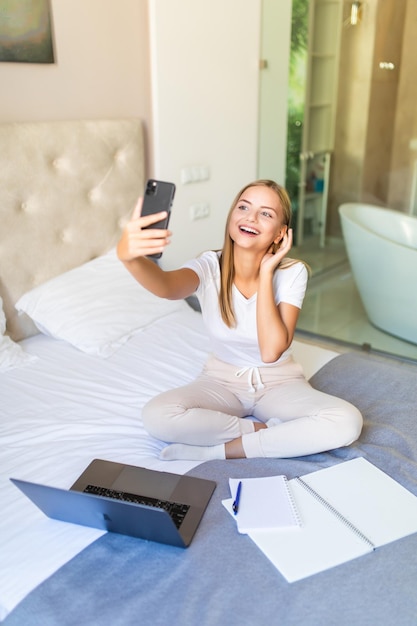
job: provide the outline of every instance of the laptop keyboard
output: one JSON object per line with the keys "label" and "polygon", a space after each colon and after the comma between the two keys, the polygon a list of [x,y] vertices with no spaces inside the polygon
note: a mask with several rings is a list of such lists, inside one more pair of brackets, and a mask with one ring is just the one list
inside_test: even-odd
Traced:
{"label": "laptop keyboard", "polygon": [[177,528],[179,529],[190,507],[189,505],[168,501],[153,498],[106,488],[88,484],[84,491],[86,493],[133,503],[140,504],[163,509],[169,513]]}

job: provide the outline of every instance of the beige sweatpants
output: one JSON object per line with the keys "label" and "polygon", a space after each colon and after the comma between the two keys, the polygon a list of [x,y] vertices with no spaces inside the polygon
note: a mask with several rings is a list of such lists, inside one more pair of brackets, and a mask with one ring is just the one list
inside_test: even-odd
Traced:
{"label": "beige sweatpants", "polygon": [[[354,406],[346,401],[314,389],[304,377],[301,366],[290,358],[274,366],[241,369],[210,356],[201,375],[193,382],[185,386],[165,392],[152,399],[143,409],[143,422],[146,430],[155,437],[164,441],[203,446],[212,446],[242,437],[242,444],[247,458],[268,457],[284,458],[308,455],[348,445],[359,437],[362,426],[362,416]],[[248,417],[253,417],[262,422],[269,422],[268,428],[254,432],[253,420]]]}

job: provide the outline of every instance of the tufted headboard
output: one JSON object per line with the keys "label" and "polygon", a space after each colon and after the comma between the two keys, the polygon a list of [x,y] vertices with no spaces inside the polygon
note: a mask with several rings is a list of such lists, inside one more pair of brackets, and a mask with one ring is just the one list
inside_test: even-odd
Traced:
{"label": "tufted headboard", "polygon": [[138,197],[142,193],[145,179],[144,146],[142,123],[139,119],[65,121],[0,124],[0,292],[7,320],[7,332],[16,341],[37,332],[29,318],[18,316],[13,305],[23,293],[57,275],[81,264],[107,251],[117,243],[121,228],[130,214]]}

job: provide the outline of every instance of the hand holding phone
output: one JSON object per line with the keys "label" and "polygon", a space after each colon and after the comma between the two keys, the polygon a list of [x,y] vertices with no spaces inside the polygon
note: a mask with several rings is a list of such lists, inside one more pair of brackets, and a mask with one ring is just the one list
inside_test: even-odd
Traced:
{"label": "hand holding phone", "polygon": [[[141,217],[165,211],[167,211],[167,217],[153,224],[145,228],[152,228],[167,229],[169,223],[173,201],[175,193],[175,186],[173,183],[151,179],[146,182],[146,184],[141,213]],[[148,256],[152,258],[160,258],[162,253],[153,254]]]}
{"label": "hand holding phone", "polygon": [[[148,180],[143,197],[138,199],[131,218],[123,231],[117,247],[117,252],[120,259],[125,262],[144,256],[154,259],[159,259],[171,233],[167,230],[175,189],[175,184],[154,180]],[[152,254],[152,250],[158,251]]]}

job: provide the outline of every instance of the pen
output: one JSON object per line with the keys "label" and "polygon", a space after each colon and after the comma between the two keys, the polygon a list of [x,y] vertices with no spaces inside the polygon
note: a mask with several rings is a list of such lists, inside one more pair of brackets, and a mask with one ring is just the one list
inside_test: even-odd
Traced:
{"label": "pen", "polygon": [[233,511],[235,516],[238,513],[240,498],[241,495],[242,481],[239,481],[236,493],[235,499],[232,505]]}

